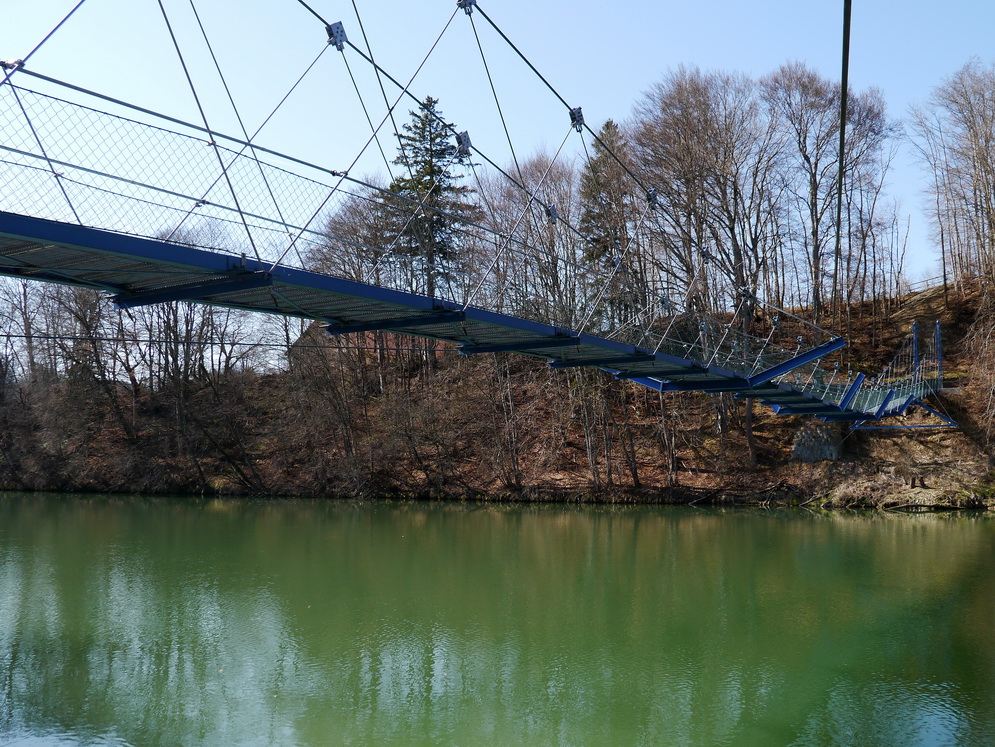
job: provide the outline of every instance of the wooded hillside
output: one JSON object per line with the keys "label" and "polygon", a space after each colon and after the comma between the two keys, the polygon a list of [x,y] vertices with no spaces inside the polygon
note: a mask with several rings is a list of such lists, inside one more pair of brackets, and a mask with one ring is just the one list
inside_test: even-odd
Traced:
{"label": "wooded hillside", "polygon": [[[92,290],[9,281],[0,285],[4,350],[0,362],[0,481],[6,488],[336,496],[552,497],[657,500],[710,500],[723,496],[836,496],[840,501],[894,499],[911,489],[958,501],[986,493],[995,409],[995,197],[995,71],[973,62],[951,77],[912,117],[908,135],[927,169],[941,280],[915,295],[906,277],[902,218],[885,191],[891,154],[904,136],[876,91],[851,92],[839,203],[839,87],[795,63],[759,79],[687,68],[672,73],[645,95],[625,124],[607,121],[578,164],[539,153],[508,166],[512,181],[479,170],[461,143],[451,138],[438,101],[429,98],[403,127],[393,177],[338,204],[325,219],[328,239],[300,259],[309,268],[443,298],[461,288],[471,300],[570,327],[651,324],[675,302],[751,331],[760,307],[787,309],[852,341],[839,365],[873,375],[889,358],[914,319],[945,323],[947,368],[956,389],[943,400],[964,431],[839,432],[843,460],[819,467],[790,461],[793,439],[812,425],[724,395],[660,394],[594,370],[553,371],[536,359],[500,354],[462,356],[438,343],[379,332],[330,338],[301,320],[255,318],[226,309],[175,303],[117,311]],[[481,242],[461,227],[474,224],[542,255],[542,263],[511,265],[501,244]],[[483,266],[500,282],[484,290],[470,281]],[[195,229],[171,240],[197,244]],[[420,208],[402,221],[399,204]]]}

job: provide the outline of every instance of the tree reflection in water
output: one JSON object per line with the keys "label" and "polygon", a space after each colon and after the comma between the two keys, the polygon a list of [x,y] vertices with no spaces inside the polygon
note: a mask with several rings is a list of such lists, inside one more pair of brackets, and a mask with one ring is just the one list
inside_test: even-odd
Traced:
{"label": "tree reflection in water", "polygon": [[665,743],[987,742],[995,738],[995,646],[987,633],[995,604],[995,571],[990,564],[994,521],[963,516],[863,516],[657,508],[595,508],[132,499],[14,495],[0,500],[0,735],[146,743],[480,742],[579,743],[614,741]]}

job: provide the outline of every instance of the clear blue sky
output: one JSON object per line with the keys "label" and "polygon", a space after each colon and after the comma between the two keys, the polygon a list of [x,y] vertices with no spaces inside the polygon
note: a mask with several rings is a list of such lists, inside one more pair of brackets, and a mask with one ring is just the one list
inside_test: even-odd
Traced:
{"label": "clear blue sky", "polygon": [[[834,80],[839,76],[843,0],[718,0],[696,3],[674,0],[604,3],[519,0],[478,0],[479,4],[572,105],[583,107],[588,123],[595,127],[607,118],[626,119],[639,95],[681,63],[760,76],[788,61],[800,60]],[[933,88],[974,56],[991,62],[995,3],[979,1],[854,0],[850,84],[859,91],[873,85],[884,91],[891,118],[904,118],[910,104],[924,101]],[[89,0],[29,63],[32,69],[193,120],[196,116],[155,0]],[[326,43],[322,25],[294,0],[194,0],[251,131]],[[345,168],[370,134],[340,54],[331,49],[299,92],[259,139],[261,143],[336,168]],[[472,142],[503,164],[510,158],[468,18],[460,12],[411,90],[418,96],[437,96],[447,117],[471,133]],[[482,17],[474,16],[519,155],[555,149],[569,129],[565,113],[510,54]],[[356,0],[375,57],[389,72],[406,81],[454,11],[455,0]],[[74,0],[5,1],[0,12],[0,59],[23,58],[74,5]],[[905,148],[895,163],[889,190],[911,219],[911,274],[930,273],[933,258],[921,206],[924,177]],[[191,20],[190,0],[164,0],[208,104],[213,127],[235,131]],[[364,47],[352,0],[307,0],[328,22],[343,21],[352,42]],[[384,103],[362,60],[350,52],[348,58],[371,110]],[[354,171],[369,175],[385,169],[379,156],[361,161]]]}

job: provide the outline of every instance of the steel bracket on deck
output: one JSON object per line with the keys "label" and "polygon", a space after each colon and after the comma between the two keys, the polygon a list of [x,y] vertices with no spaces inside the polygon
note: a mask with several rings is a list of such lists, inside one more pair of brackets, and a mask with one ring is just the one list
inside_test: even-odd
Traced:
{"label": "steel bracket on deck", "polygon": [[190,285],[184,285],[134,292],[124,292],[114,295],[111,299],[117,308],[123,309],[165,302],[202,300],[210,297],[256,289],[273,285],[273,277],[270,273],[254,272],[242,272],[233,276]]}
{"label": "steel bracket on deck", "polygon": [[466,314],[462,311],[441,311],[439,312],[399,318],[344,324],[328,324],[325,328],[325,332],[330,335],[334,335],[379,330],[404,329],[450,323],[457,323],[465,320]]}
{"label": "steel bracket on deck", "polygon": [[461,345],[458,350],[460,354],[472,354],[494,352],[511,352],[550,348],[574,346],[580,344],[580,338],[575,336],[566,336],[562,337],[555,337],[489,345]]}
{"label": "steel bracket on deck", "polygon": [[711,392],[734,392],[749,389],[750,385],[748,380],[744,378],[734,379],[727,379],[695,382],[691,381],[669,381],[662,384],[661,391],[688,391]]}
{"label": "steel bracket on deck", "polygon": [[878,420],[882,418],[888,406],[894,398],[896,393],[894,389],[891,389],[886,396],[873,417],[873,419]]}
{"label": "steel bracket on deck", "polygon": [[699,367],[681,368],[670,367],[629,373],[615,373],[616,378],[626,380],[635,380],[645,378],[652,378],[663,382],[672,383],[689,383],[674,379],[678,377],[696,375],[708,375],[709,369]]}
{"label": "steel bracket on deck", "polygon": [[631,355],[595,358],[583,358],[568,360],[559,360],[550,362],[549,367],[555,369],[560,369],[591,366],[598,367],[603,367],[618,364],[628,363],[632,365],[653,362],[655,359],[652,354],[646,354],[634,353]]}

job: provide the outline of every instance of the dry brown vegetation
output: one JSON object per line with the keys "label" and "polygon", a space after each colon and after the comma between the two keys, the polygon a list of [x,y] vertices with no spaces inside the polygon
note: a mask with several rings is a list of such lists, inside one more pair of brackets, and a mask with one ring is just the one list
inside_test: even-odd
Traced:
{"label": "dry brown vegetation", "polygon": [[[102,385],[93,361],[82,361],[63,375],[6,381],[0,406],[0,481],[8,489],[372,497],[389,496],[534,500],[810,502],[814,505],[975,505],[985,500],[991,464],[990,422],[985,418],[984,390],[974,385],[973,343],[965,333],[981,296],[975,286],[947,297],[935,289],[901,300],[877,336],[879,347],[858,336],[852,358],[878,364],[914,317],[926,322],[938,315],[947,322],[948,380],[953,389],[941,403],[964,427],[956,430],[846,431],[841,461],[806,464],[791,462],[792,437],[808,421],[801,417],[780,417],[757,405],[753,423],[758,466],[750,467],[741,403],[697,394],[661,395],[597,371],[551,371],[538,359],[509,355],[460,356],[451,351],[437,352],[432,366],[410,340],[380,333],[373,339],[356,339],[357,349],[294,348],[289,369],[278,373],[200,370],[171,387],[167,376],[156,390]],[[300,342],[322,344],[324,336],[314,327]],[[928,416],[922,413],[902,418],[903,424],[925,424]],[[726,428],[719,428],[717,414],[724,406]]]}

